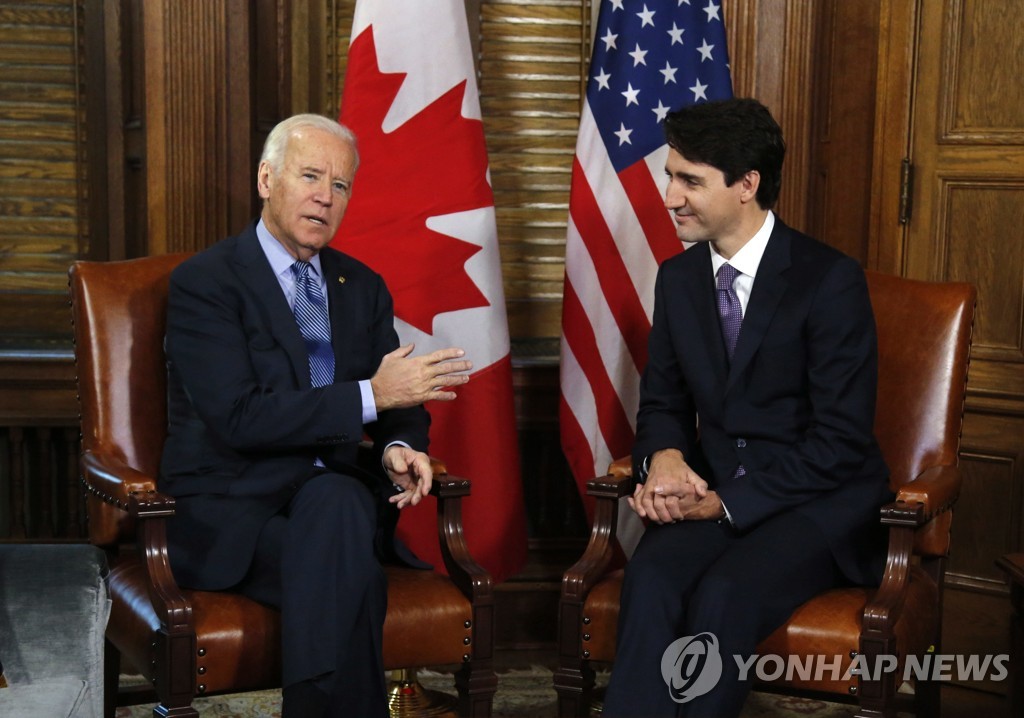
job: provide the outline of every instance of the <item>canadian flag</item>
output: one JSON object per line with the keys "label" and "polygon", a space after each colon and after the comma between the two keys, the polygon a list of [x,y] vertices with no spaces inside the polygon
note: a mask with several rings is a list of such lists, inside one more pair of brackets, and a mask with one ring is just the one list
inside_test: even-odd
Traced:
{"label": "canadian flag", "polygon": [[[415,343],[417,355],[452,346],[462,347],[475,367],[468,384],[460,387],[456,401],[428,403],[432,420],[430,453],[444,460],[451,474],[471,479],[474,485],[463,511],[468,547],[475,559],[499,581],[519,571],[526,558],[526,532],[512,386],[510,352],[492,190],[464,3],[458,0],[407,2],[400,0],[361,0],[356,4],[340,120],[357,134],[360,161],[349,206],[333,246],[365,262],[382,275],[394,298],[397,331],[403,344]],[[398,533],[420,557],[440,567],[435,510],[425,504],[402,512]]]}

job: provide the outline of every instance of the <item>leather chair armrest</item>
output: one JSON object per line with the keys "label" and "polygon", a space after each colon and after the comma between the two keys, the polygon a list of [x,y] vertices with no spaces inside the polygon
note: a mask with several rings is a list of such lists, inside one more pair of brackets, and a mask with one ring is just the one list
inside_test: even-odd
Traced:
{"label": "leather chair armrest", "polygon": [[[894,503],[898,506],[904,506],[912,508],[917,504],[923,508],[917,521],[923,523],[929,521],[939,514],[950,509],[958,498],[962,484],[962,475],[958,467],[950,465],[930,467],[914,479],[900,488]],[[886,519],[883,512],[883,522],[889,523]]]}
{"label": "leather chair armrest", "polygon": [[126,511],[134,497],[140,496],[163,497],[168,499],[173,507],[173,500],[157,492],[155,478],[131,467],[121,458],[107,452],[84,450],[80,462],[83,480],[89,492],[106,503]]}
{"label": "leather chair armrest", "polygon": [[627,477],[632,477],[633,469],[631,455],[625,457],[621,457],[615,460],[609,465],[608,474],[613,476],[622,478]]}

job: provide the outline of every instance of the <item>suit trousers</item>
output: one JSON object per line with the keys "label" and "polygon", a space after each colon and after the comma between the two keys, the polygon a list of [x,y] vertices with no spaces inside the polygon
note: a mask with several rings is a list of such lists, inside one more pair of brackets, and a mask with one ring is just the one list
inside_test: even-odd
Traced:
{"label": "suit trousers", "polygon": [[[812,520],[793,512],[784,512],[741,535],[725,522],[691,521],[648,526],[626,568],[621,597],[616,656],[602,713],[608,718],[675,716],[726,718],[739,715],[750,689],[749,681],[740,681],[735,655],[745,660],[755,652],[757,644],[786,621],[793,611],[811,597],[844,581],[820,528]],[[722,664],[722,677],[710,691],[681,703],[674,699],[662,674],[662,658],[671,643],[684,636],[694,636],[707,631],[717,637]]]}
{"label": "suit trousers", "polygon": [[253,562],[244,581],[234,589],[260,602],[279,608],[282,615],[282,658],[285,695],[284,716],[289,716],[289,688],[306,681],[328,697],[326,716],[387,716],[387,701],[382,655],[382,633],[387,604],[386,577],[373,548],[378,513],[373,495],[362,483],[352,477],[321,471],[305,482],[279,514],[271,518],[260,534]]}

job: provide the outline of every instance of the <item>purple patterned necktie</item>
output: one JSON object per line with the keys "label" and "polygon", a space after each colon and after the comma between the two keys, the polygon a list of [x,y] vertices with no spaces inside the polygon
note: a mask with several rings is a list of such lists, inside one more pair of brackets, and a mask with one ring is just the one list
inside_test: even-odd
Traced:
{"label": "purple patterned necktie", "polygon": [[719,269],[717,275],[717,303],[722,332],[728,357],[732,359],[743,318],[741,305],[738,297],[733,287],[733,282],[740,272],[726,262]]}
{"label": "purple patterned necktie", "polygon": [[[741,305],[733,286],[734,280],[741,273],[727,262],[719,268],[717,275],[717,302],[722,332],[728,356],[731,361],[743,319]],[[733,478],[737,478],[746,474],[745,469],[741,463],[733,472]]]}

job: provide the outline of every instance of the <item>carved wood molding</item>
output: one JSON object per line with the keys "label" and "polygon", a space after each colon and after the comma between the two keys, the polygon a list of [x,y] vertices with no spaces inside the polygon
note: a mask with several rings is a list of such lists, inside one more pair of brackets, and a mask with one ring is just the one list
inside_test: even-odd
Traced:
{"label": "carved wood molding", "polygon": [[798,229],[807,230],[810,224],[808,196],[810,185],[811,129],[814,85],[814,56],[817,3],[793,3],[782,0],[723,0],[734,95],[755,97],[769,108],[782,128],[787,146],[787,155],[783,170],[783,184],[777,211],[785,221]]}
{"label": "carved wood molding", "polygon": [[252,181],[255,175],[251,148],[250,65],[250,8],[245,0],[228,0],[216,3],[181,3],[170,0],[157,0],[143,5],[143,30],[146,53],[146,170],[149,254],[199,250],[242,228],[251,216]]}
{"label": "carved wood molding", "polygon": [[877,98],[874,122],[876,130],[872,168],[872,183],[876,190],[872,193],[868,267],[892,274],[903,274],[905,229],[898,222],[901,179],[901,158],[909,156],[910,126],[910,102],[919,7],[919,1],[882,0],[877,75]]}

